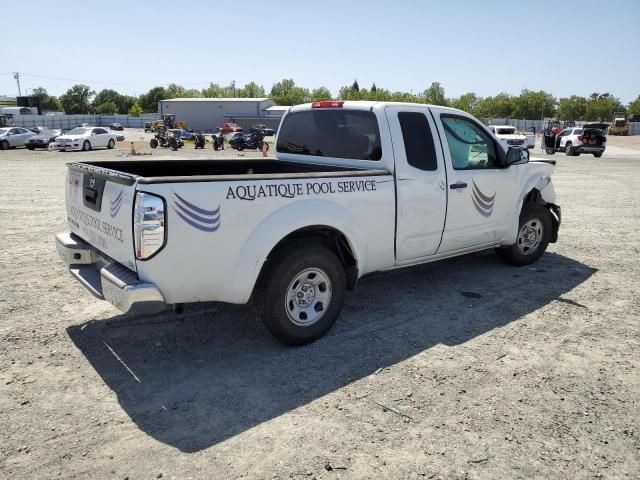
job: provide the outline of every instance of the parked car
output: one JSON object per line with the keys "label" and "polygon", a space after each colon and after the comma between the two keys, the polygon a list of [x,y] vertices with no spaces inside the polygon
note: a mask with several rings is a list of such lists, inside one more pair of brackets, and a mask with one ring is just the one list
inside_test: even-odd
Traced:
{"label": "parked car", "polygon": [[117,135],[108,131],[102,127],[77,127],[63,135],[59,136],[53,144],[52,148],[63,151],[70,150],[82,150],[87,151],[96,148],[101,148],[105,147],[111,149],[115,148],[117,140]]}
{"label": "parked car", "polygon": [[[544,253],[549,243],[557,240],[561,217],[551,176],[555,162],[530,160],[528,149],[506,148],[480,121],[463,111],[424,104],[330,101],[291,107],[281,121],[275,159],[225,159],[160,162],[156,160],[69,162],[64,184],[69,232],[56,235],[57,251],[74,276],[97,297],[112,303],[122,311],[153,313],[175,304],[216,301],[241,304],[251,301],[256,316],[283,344],[302,345],[318,339],[331,328],[340,314],[347,290],[354,290],[361,276],[490,249],[508,264],[522,266],[536,262]],[[387,308],[393,310],[394,294],[389,291]],[[465,270],[465,262],[459,262],[457,269]]]}
{"label": "parked car", "polygon": [[220,133],[227,134],[235,132],[243,132],[243,128],[238,125],[235,123],[226,123],[222,126],[224,127],[219,127],[218,130]]}
{"label": "parked car", "polygon": [[50,130],[46,127],[42,126],[34,126],[36,127],[31,127],[27,129],[29,130],[37,134],[38,134],[45,130]]}
{"label": "parked car", "polygon": [[264,134],[262,135],[268,136],[272,136],[275,134],[275,130],[266,126],[266,125],[262,124],[258,124],[251,127],[250,132],[260,132]]}
{"label": "parked car", "polygon": [[145,122],[144,125],[144,132],[151,132],[153,131],[152,126],[153,125],[152,122]]}
{"label": "parked car", "polygon": [[194,132],[185,129],[181,129],[177,128],[179,129],[169,129],[169,131],[174,132],[177,136],[183,140],[192,140],[194,137]]}
{"label": "parked car", "polygon": [[110,130],[123,131],[124,129],[124,127],[119,123],[112,123],[109,127]]}
{"label": "parked car", "polygon": [[577,156],[583,153],[589,153],[598,158],[602,156],[606,147],[606,135],[601,128],[583,127],[568,128],[555,135],[549,131],[545,132],[543,139],[545,150],[547,154],[553,154],[558,151],[565,152],[567,156]]}
{"label": "parked car", "polygon": [[6,149],[25,146],[26,140],[31,137],[37,134],[25,128],[19,127],[5,127],[0,129],[0,150],[8,150]]}
{"label": "parked car", "polygon": [[515,126],[501,125],[488,125],[489,130],[493,132],[500,141],[507,147],[528,148],[528,141],[526,135],[518,134]]}
{"label": "parked car", "polygon": [[29,150],[33,150],[37,148],[48,148],[50,144],[54,142],[57,137],[61,135],[61,130],[57,129],[44,129],[37,134],[28,138],[25,143],[25,145]]}
{"label": "parked car", "polygon": [[640,114],[632,114],[627,118],[627,122],[629,123],[636,122],[640,122]]}

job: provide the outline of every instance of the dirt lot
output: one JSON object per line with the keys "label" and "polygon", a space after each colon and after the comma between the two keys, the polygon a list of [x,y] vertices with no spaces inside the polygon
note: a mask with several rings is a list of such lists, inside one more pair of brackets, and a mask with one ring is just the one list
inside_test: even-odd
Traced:
{"label": "dirt lot", "polygon": [[[245,307],[211,304],[188,307],[182,316],[167,313],[148,317],[128,317],[88,295],[58,261],[53,242],[54,233],[66,230],[63,191],[65,161],[112,157],[127,150],[80,153],[9,151],[0,153],[0,230],[3,244],[0,260],[0,479],[292,478],[296,479],[547,478],[638,478],[640,474],[640,363],[640,152],[613,142],[603,158],[553,156],[559,162],[554,177],[564,217],[559,240],[535,267],[518,269],[501,264],[490,252],[372,277],[347,296],[344,312],[330,335],[310,346],[296,349],[281,347],[249,319]],[[165,156],[212,156],[212,150],[195,154],[191,149]]]}

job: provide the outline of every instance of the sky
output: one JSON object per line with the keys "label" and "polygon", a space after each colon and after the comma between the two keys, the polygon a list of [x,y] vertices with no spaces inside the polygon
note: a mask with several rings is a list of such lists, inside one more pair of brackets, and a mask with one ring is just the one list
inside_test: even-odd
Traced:
{"label": "sky", "polygon": [[210,3],[198,0],[183,2],[159,0],[152,2],[110,0],[105,2],[68,0],[55,6],[49,1],[32,0],[26,2],[7,2],[3,9],[0,79],[0,95],[16,96],[18,91],[12,72],[21,72],[22,94],[40,86],[58,96],[77,83],[85,83],[96,91],[110,87],[122,93],[139,95],[158,85],[179,84],[187,88],[204,88],[211,82],[225,85],[234,80],[238,86],[254,80],[268,91],[273,83],[291,77],[297,84],[310,89],[325,85],[335,96],[341,86],[350,85],[356,78],[361,87],[370,88],[371,84],[394,91],[422,92],[434,81],[440,82],[449,98],[471,91],[483,97],[503,92],[518,94],[523,89],[548,91],[557,97],[608,92],[628,103],[640,95],[640,0],[517,1],[466,0],[432,1],[324,0],[320,2],[279,0]]}

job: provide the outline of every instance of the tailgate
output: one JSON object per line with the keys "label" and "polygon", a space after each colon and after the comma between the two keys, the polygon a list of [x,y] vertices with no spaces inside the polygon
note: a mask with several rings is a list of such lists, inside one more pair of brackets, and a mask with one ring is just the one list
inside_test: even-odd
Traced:
{"label": "tailgate", "polygon": [[108,256],[135,271],[134,241],[133,237],[132,216],[135,191],[135,177],[111,170],[79,163],[68,164],[67,178],[65,192],[67,216],[71,231]]}

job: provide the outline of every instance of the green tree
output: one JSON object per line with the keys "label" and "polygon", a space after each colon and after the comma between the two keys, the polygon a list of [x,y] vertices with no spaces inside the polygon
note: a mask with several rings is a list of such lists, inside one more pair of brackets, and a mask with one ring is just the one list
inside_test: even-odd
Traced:
{"label": "green tree", "polygon": [[475,114],[480,100],[476,94],[472,92],[468,92],[460,96],[459,98],[450,100],[450,103],[452,107],[465,111],[472,114]]}
{"label": "green tree", "polygon": [[95,107],[95,111],[96,113],[101,115],[108,114],[113,114],[117,113],[118,108],[115,102],[111,101],[107,101],[109,102],[102,103]]}
{"label": "green tree", "polygon": [[325,87],[320,87],[311,91],[310,98],[311,101],[315,101],[330,100],[332,99],[332,95],[330,91]]}
{"label": "green tree", "polygon": [[432,104],[435,105],[448,106],[449,102],[446,98],[444,89],[439,82],[433,82],[429,88],[424,91],[422,95],[424,103]]}
{"label": "green tree", "polygon": [[308,102],[310,95],[308,89],[296,86],[294,81],[291,79],[283,79],[282,81],[278,82],[273,85],[269,96],[275,101],[277,105],[294,105]]}
{"label": "green tree", "polygon": [[210,83],[209,87],[202,90],[202,96],[206,98],[230,98],[234,96],[234,87],[232,83],[228,86],[224,87],[216,83]]}
{"label": "green tree", "polygon": [[242,88],[237,91],[237,96],[241,98],[262,98],[266,96],[266,94],[263,86],[259,85],[252,81],[247,84]]}
{"label": "green tree", "polygon": [[136,101],[130,108],[128,112],[128,114],[132,116],[133,117],[138,117],[144,113],[143,109],[142,108]]}
{"label": "green tree", "polygon": [[166,98],[198,98],[202,96],[202,91],[195,89],[186,89],[182,86],[174,83],[170,83],[166,88],[166,90],[168,97]]}
{"label": "green tree", "polygon": [[164,87],[158,86],[160,87],[155,87],[145,94],[143,94],[139,97],[138,102],[139,106],[143,109],[144,112],[150,113],[154,113],[158,111],[158,104],[160,100],[164,100],[170,98],[167,91]]}
{"label": "green tree", "polygon": [[501,93],[495,96],[482,98],[478,103],[476,114],[477,115],[483,118],[497,117],[498,118],[508,118],[512,116],[513,106],[513,99],[508,93]]}
{"label": "green tree", "polygon": [[525,119],[539,119],[545,116],[551,117],[555,115],[557,99],[549,93],[544,91],[532,91],[527,89],[523,89],[520,95],[512,98],[512,103],[513,107],[512,116],[516,118]]}
{"label": "green tree", "polygon": [[638,95],[638,96],[634,101],[630,102],[629,106],[628,107],[628,113],[631,114],[640,114],[640,95]]}
{"label": "green tree", "polygon": [[65,94],[60,97],[60,102],[66,114],[77,114],[88,113],[91,109],[90,100],[95,94],[95,92],[91,90],[89,86],[81,84],[77,84],[70,88]]}
{"label": "green tree", "polygon": [[559,120],[582,120],[585,116],[588,102],[587,98],[581,96],[573,95],[571,97],[565,98],[560,98],[556,114]]}
{"label": "green tree", "polygon": [[40,98],[41,107],[43,111],[59,111],[63,109],[58,99],[54,96],[50,96],[45,88],[41,87],[33,88],[32,95]]}
{"label": "green tree", "polygon": [[609,94],[600,94],[597,98],[592,95],[587,103],[585,115],[585,119],[591,121],[612,121],[615,112],[626,112],[626,108],[622,104],[619,99]]}
{"label": "green tree", "polygon": [[375,82],[372,85],[371,90],[369,91],[373,92],[377,92],[377,88]]}

